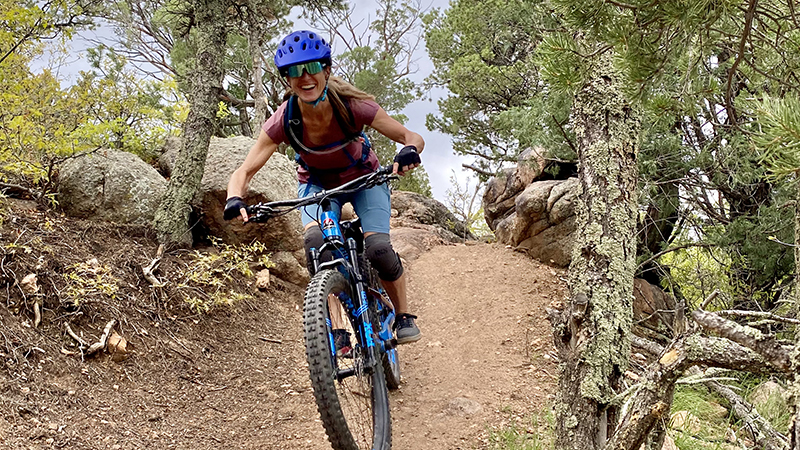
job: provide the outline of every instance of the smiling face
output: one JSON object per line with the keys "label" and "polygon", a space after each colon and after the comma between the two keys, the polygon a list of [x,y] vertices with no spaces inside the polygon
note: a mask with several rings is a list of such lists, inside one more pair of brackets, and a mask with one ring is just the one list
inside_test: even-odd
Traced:
{"label": "smiling face", "polygon": [[330,67],[325,67],[322,71],[316,74],[312,75],[305,71],[298,77],[286,77],[293,92],[302,100],[309,103],[316,101],[323,93],[327,79],[330,74]]}

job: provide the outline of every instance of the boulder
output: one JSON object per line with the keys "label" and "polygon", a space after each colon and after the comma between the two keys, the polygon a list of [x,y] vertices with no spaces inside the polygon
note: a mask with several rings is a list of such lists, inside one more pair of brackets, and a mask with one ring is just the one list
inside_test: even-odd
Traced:
{"label": "boulder", "polygon": [[789,395],[787,389],[771,379],[755,387],[748,397],[749,402],[758,409],[763,411],[767,407],[770,402],[774,403],[777,409],[785,411],[788,410],[788,399]]}
{"label": "boulder", "polygon": [[468,239],[474,239],[462,221],[458,220],[444,205],[436,200],[416,193],[403,191],[392,191],[392,202],[391,236],[393,247],[405,262],[413,261],[424,252],[429,250],[434,246],[463,242]]}
{"label": "boulder", "polygon": [[439,235],[444,239],[451,242],[462,242],[467,239],[474,239],[473,235],[469,232],[464,223],[456,218],[441,202],[414,192],[400,191],[394,190],[391,198],[392,208],[392,219],[391,224],[393,228],[398,227],[424,228]]}
{"label": "boulder", "polygon": [[58,200],[65,213],[71,216],[89,219],[141,225],[150,223],[166,188],[166,181],[155,169],[147,164],[134,154],[116,150],[107,149],[68,160],[61,166],[58,179]]}
{"label": "boulder", "polygon": [[494,232],[498,242],[527,250],[531,256],[545,263],[561,267],[568,267],[570,261],[575,229],[575,220],[574,207],[579,185],[577,179],[571,178],[565,180],[536,181],[530,184],[514,198],[514,209],[503,218],[492,222]]}
{"label": "boulder", "polygon": [[399,255],[404,262],[410,262],[416,259],[423,253],[438,245],[445,245],[453,243],[436,234],[435,227],[423,228],[400,227],[391,229],[391,239],[393,248]]}
{"label": "boulder", "polygon": [[166,139],[160,151],[160,155],[157,162],[159,172],[166,178],[171,177],[171,173],[178,155],[181,149],[182,143],[182,139],[175,136],[168,136]]}
{"label": "boulder", "polygon": [[[209,234],[222,238],[226,243],[246,243],[254,241],[264,242],[271,250],[293,252],[302,248],[302,227],[298,211],[273,219],[266,224],[243,223],[238,219],[226,221],[222,218],[227,194],[227,187],[231,174],[241,165],[255,140],[244,136],[237,136],[228,138],[212,138],[210,144],[201,186],[193,201],[193,206],[200,214],[201,219]],[[249,204],[297,198],[297,184],[295,163],[282,154],[276,152],[252,179],[244,199]]]}
{"label": "boulder", "polygon": [[666,346],[673,336],[672,328],[675,320],[675,310],[678,304],[673,297],[658,287],[641,278],[635,278],[633,291],[634,297],[633,309],[634,313],[634,323],[633,331],[636,335],[660,342]]}
{"label": "boulder", "polygon": [[542,174],[545,167],[544,150],[539,148],[525,150],[519,157],[519,161],[516,167],[506,169],[499,175],[490,179],[484,192],[483,200],[485,220],[492,230],[496,229],[497,223],[514,212],[516,196],[522,192],[536,179]]}
{"label": "boulder", "polygon": [[[506,169],[497,176],[490,179],[484,192],[483,201],[485,221],[494,232],[498,242],[527,250],[531,256],[545,263],[561,267],[568,267],[570,260],[575,228],[574,207],[578,183],[576,178],[555,179],[544,170],[553,165],[545,157],[546,151],[540,147],[527,150],[521,154],[516,167]],[[558,173],[569,175],[575,172],[571,169],[558,167]]]}

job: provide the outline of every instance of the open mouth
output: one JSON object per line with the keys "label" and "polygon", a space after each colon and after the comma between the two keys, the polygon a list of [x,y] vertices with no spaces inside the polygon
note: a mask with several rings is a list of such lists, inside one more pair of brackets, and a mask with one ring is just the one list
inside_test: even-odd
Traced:
{"label": "open mouth", "polygon": [[300,86],[301,89],[307,91],[312,90],[317,87],[316,86],[315,84],[308,84],[310,85],[306,85]]}

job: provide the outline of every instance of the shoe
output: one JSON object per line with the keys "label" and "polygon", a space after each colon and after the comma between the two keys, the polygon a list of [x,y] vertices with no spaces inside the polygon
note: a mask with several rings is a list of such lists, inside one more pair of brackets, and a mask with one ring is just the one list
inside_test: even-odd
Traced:
{"label": "shoe", "polygon": [[343,329],[334,329],[332,331],[336,353],[336,356],[344,358],[352,357],[352,347],[350,339],[350,333]]}
{"label": "shoe", "polygon": [[397,344],[405,344],[415,342],[421,339],[421,332],[413,320],[418,317],[410,314],[405,313],[397,315],[394,326],[396,333]]}

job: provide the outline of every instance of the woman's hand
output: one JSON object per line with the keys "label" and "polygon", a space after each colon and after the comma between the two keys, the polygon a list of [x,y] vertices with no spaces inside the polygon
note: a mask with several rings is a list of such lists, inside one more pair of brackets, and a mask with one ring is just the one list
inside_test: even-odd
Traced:
{"label": "woman's hand", "polygon": [[241,197],[235,196],[228,199],[225,207],[223,216],[224,220],[230,220],[240,216],[244,222],[248,222],[248,216],[246,210],[246,204]]}
{"label": "woman's hand", "polygon": [[393,173],[403,176],[407,172],[417,167],[422,163],[419,155],[415,146],[409,145],[404,147],[395,155],[393,167]]}

